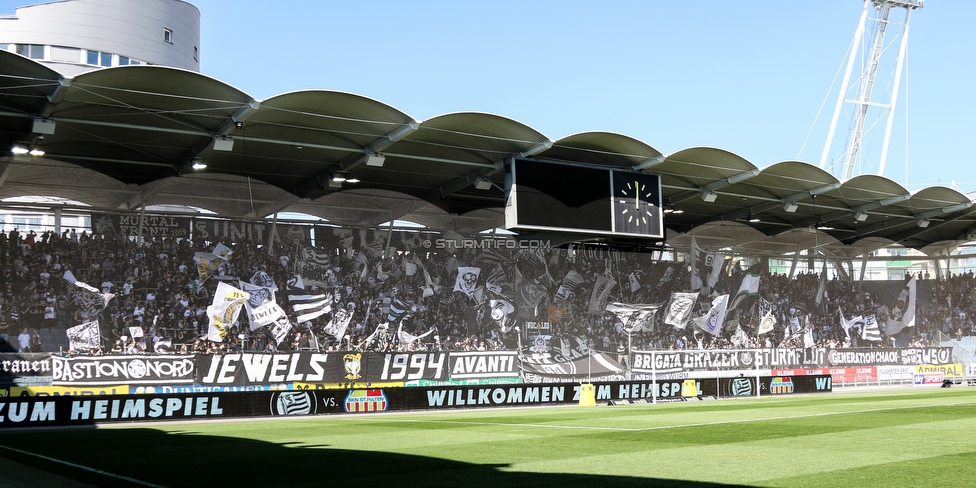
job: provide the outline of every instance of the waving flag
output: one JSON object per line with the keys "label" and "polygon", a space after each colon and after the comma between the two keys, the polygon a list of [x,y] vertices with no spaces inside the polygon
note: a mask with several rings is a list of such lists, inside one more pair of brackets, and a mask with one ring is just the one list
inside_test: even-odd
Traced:
{"label": "waving flag", "polygon": [[748,336],[742,328],[737,323],[735,332],[729,341],[735,346],[741,348],[747,346],[749,340]]}
{"label": "waving flag", "polygon": [[398,329],[397,334],[398,339],[401,346],[402,347],[408,346],[413,343],[429,335],[436,330],[432,328],[426,332],[420,335],[413,335],[402,330],[403,324],[401,323]]}
{"label": "waving flag", "polygon": [[341,341],[353,317],[353,310],[348,310],[342,307],[337,306],[332,308],[332,318],[328,324],[324,327],[324,331],[334,337],[337,341]]}
{"label": "waving flag", "polygon": [[777,322],[776,318],[771,311],[763,315],[761,319],[757,330],[757,334],[764,334],[773,331]]}
{"label": "waving flag", "polygon": [[407,309],[408,307],[405,303],[398,298],[393,297],[389,306],[389,312],[387,318],[388,322],[395,322],[401,318]]}
{"label": "waving flag", "polygon": [[573,298],[576,294],[577,287],[584,282],[584,279],[580,273],[574,270],[570,270],[563,279],[554,296],[554,301],[567,301]]}
{"label": "waving flag", "polygon": [[617,283],[606,276],[602,274],[598,276],[593,288],[588,306],[588,313],[595,315],[603,313],[609,295],[613,288]]}
{"label": "waving flag", "polygon": [[654,315],[661,306],[660,304],[634,304],[610,303],[606,306],[606,310],[617,316],[623,324],[623,331],[629,334],[634,332],[638,332],[644,330],[648,331],[653,330],[654,322]]}
{"label": "waving flag", "polygon": [[697,292],[683,293],[685,292],[676,292],[671,294],[671,299],[668,306],[664,320],[664,323],[680,329],[685,329],[690,318],[699,295]]}
{"label": "waving flag", "polygon": [[293,311],[296,317],[296,322],[300,323],[312,320],[331,311],[333,299],[328,294],[315,293],[311,293],[299,288],[289,288],[286,292],[287,300]]}
{"label": "waving flag", "polygon": [[69,340],[69,346],[71,350],[80,352],[98,350],[101,346],[101,339],[99,331],[99,322],[95,320],[78,325],[67,329],[66,333]]}
{"label": "waving flag", "polygon": [[880,331],[875,315],[871,315],[864,318],[864,327],[862,331],[862,339],[864,340],[877,342],[882,341],[882,337]]}
{"label": "waving flag", "polygon": [[458,267],[454,291],[460,291],[471,297],[472,297],[476,290],[481,270],[479,267],[465,267]]}
{"label": "waving flag", "polygon": [[907,327],[915,327],[915,314],[916,291],[917,285],[915,275],[908,282],[900,293],[895,304],[891,309],[891,316],[887,322],[885,329],[886,335],[892,335],[897,334]]}
{"label": "waving flag", "polygon": [[765,298],[759,297],[758,302],[759,314],[761,318],[757,330],[757,334],[761,335],[773,331],[776,324],[777,324],[777,320],[772,311],[772,304],[767,300]]}
{"label": "waving flag", "polygon": [[229,260],[233,253],[232,249],[222,243],[218,242],[216,245],[212,254],[219,258],[225,260]]}
{"label": "waving flag", "polygon": [[491,320],[499,327],[502,332],[507,332],[511,330],[514,325],[514,321],[510,322],[509,317],[515,309],[514,305],[509,301],[505,299],[500,298],[498,299],[490,299],[489,302]]}
{"label": "waving flag", "polygon": [[208,340],[221,342],[226,338],[244,306],[249,294],[224,282],[219,282],[212,303],[207,309],[207,314],[209,319]]}
{"label": "waving flag", "polygon": [[287,313],[276,303],[275,294],[273,289],[244,282],[240,282],[241,289],[249,294],[249,298],[245,301],[245,309],[250,325],[250,330],[255,330],[263,326],[271,324],[283,317],[287,317]]}
{"label": "waving flag", "polygon": [[715,336],[720,335],[725,319],[729,295],[725,294],[713,299],[711,307],[707,315],[693,319],[692,322],[702,330]]}
{"label": "waving flag", "polygon": [[691,251],[691,290],[698,290],[704,289],[706,294],[715,286],[725,264],[724,256],[716,253],[706,253],[703,249],[698,246],[696,239],[692,236]]}
{"label": "waving flag", "polygon": [[733,289],[737,290],[730,303],[729,309],[733,309],[741,307],[748,310],[758,295],[762,265],[758,263],[751,266],[742,276],[738,286]]}
{"label": "waving flag", "polygon": [[546,294],[546,288],[533,279],[530,279],[523,282],[519,291],[517,317],[522,320],[531,320],[538,314],[538,307],[542,299]]}
{"label": "waving flag", "polygon": [[276,344],[280,344],[287,339],[289,333],[293,327],[286,317],[277,321],[271,326],[270,331],[275,340]]}
{"label": "waving flag", "polygon": [[92,286],[80,281],[74,281],[74,287],[71,289],[74,302],[78,307],[90,317],[94,317],[106,308],[108,302],[116,295],[112,293],[104,293]]}
{"label": "waving flag", "polygon": [[222,258],[212,253],[196,252],[193,257],[193,262],[195,263],[198,273],[200,282],[203,283],[210,277],[216,274],[219,266],[223,260]]}
{"label": "waving flag", "polygon": [[844,317],[843,312],[839,307],[838,312],[840,316],[840,324],[844,331],[847,337],[850,338],[850,329],[855,327],[859,329],[863,329],[865,321],[863,317],[858,315],[849,320]]}

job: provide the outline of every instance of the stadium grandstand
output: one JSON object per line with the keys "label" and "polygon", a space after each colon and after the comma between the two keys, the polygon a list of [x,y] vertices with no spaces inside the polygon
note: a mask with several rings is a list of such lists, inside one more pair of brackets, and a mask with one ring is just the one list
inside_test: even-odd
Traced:
{"label": "stadium grandstand", "polygon": [[[862,175],[842,181],[809,162],[784,161],[761,168],[723,148],[694,147],[667,154],[623,133],[585,132],[555,140],[518,121],[494,114],[457,112],[420,121],[384,103],[359,95],[316,88],[258,100],[227,83],[153,56],[152,47],[128,55],[97,46],[77,46],[79,59],[68,68],[54,41],[0,38],[0,147],[9,148],[0,159],[0,206],[5,220],[0,245],[0,334],[7,352],[41,352],[64,355],[195,354],[296,351],[511,351],[552,354],[575,360],[598,352],[617,374],[630,368],[633,351],[802,348],[917,348],[955,346],[962,358],[976,331],[976,280],[960,247],[976,238],[976,213],[971,196],[941,185],[912,192],[882,176]],[[558,165],[553,181],[568,179],[557,172],[581,168],[654,176],[660,183],[652,213],[662,226],[648,235],[511,225],[512,167],[520,162]],[[133,3],[175,6],[174,17],[199,25],[187,3],[142,1]],[[178,39],[162,18],[151,26],[163,44]]]}

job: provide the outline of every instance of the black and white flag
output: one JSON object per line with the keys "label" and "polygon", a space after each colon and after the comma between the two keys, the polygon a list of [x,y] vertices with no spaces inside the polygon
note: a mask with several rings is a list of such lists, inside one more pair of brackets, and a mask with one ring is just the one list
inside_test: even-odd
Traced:
{"label": "black and white flag", "polygon": [[349,310],[338,305],[332,308],[332,318],[328,324],[324,327],[324,331],[334,337],[337,341],[341,341],[353,317],[353,310]]}
{"label": "black and white flag", "polygon": [[71,350],[80,352],[98,350],[101,346],[101,340],[99,330],[99,324],[97,320],[84,323],[67,329],[66,331],[69,342],[69,346]]}
{"label": "black and white flag", "polygon": [[74,286],[71,290],[74,298],[74,303],[78,305],[80,309],[90,317],[94,317],[103,310],[104,310],[108,303],[116,294],[110,293],[104,293],[92,286],[79,281],[74,281]]}
{"label": "black and white flag", "polygon": [[477,267],[462,267],[458,267],[458,272],[455,284],[454,291],[460,291],[471,297],[473,296],[477,288],[479,276],[480,276],[481,268]]}
{"label": "black and white flag", "polygon": [[286,312],[276,302],[274,289],[244,282],[240,282],[241,289],[249,294],[249,297],[245,303],[245,309],[250,325],[250,330],[255,330],[263,326],[271,324],[283,317],[287,316]]}
{"label": "black and white flag", "polygon": [[694,307],[700,293],[694,292],[687,293],[681,292],[674,292],[672,296],[667,308],[665,317],[663,322],[676,328],[682,329],[686,328],[688,322],[691,317]]}
{"label": "black and white flag", "polygon": [[606,310],[617,316],[623,324],[623,332],[629,333],[638,332],[644,330],[648,331],[653,330],[654,322],[654,315],[661,306],[660,304],[636,304],[610,303],[606,305]]}
{"label": "black and white flag", "polygon": [[287,299],[296,317],[296,322],[300,323],[312,320],[327,313],[331,312],[332,308],[333,299],[329,294],[317,293],[311,293],[299,288],[289,288],[287,291]]}

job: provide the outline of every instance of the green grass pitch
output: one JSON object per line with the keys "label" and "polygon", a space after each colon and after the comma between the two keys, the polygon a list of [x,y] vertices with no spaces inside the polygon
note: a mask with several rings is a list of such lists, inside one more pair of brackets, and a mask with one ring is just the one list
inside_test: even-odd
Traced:
{"label": "green grass pitch", "polygon": [[0,456],[47,472],[99,486],[297,487],[301,486],[372,487],[525,487],[742,486],[812,487],[970,487],[976,485],[976,387],[922,388],[660,404],[584,407],[572,406],[327,416],[211,422],[122,424],[99,428],[0,432]]}

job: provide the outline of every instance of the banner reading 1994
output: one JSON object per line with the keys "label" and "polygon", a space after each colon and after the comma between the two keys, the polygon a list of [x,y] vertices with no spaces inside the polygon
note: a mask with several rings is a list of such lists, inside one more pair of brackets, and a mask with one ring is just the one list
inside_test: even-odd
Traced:
{"label": "banner reading 1994", "polygon": [[370,353],[348,352],[238,353],[219,355],[196,354],[196,382],[202,385],[244,385],[293,382],[300,383],[356,383],[367,384],[402,383],[423,380],[435,382],[476,378],[517,378],[519,374],[517,351],[494,352],[450,352]]}

